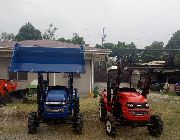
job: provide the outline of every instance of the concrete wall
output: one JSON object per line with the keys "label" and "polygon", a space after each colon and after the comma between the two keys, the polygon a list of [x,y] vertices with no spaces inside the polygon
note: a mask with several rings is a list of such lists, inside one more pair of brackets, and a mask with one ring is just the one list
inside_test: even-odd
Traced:
{"label": "concrete wall", "polygon": [[8,67],[10,63],[11,58],[9,57],[10,58],[6,57],[0,57],[0,78],[3,79],[7,79],[9,76],[8,71]]}

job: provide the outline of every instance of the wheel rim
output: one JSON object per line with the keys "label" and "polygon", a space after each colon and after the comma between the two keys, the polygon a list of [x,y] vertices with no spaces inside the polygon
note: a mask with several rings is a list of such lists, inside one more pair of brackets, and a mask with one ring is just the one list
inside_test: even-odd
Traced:
{"label": "wheel rim", "polygon": [[106,124],[106,129],[110,134],[111,130],[111,125],[110,121],[107,121]]}

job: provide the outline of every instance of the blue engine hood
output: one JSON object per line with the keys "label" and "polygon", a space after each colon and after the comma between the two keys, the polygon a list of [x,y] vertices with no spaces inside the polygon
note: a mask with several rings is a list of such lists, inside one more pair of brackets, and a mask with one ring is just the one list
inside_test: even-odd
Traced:
{"label": "blue engine hood", "polygon": [[67,97],[67,91],[65,90],[49,90],[48,94],[47,95],[46,101],[66,101]]}

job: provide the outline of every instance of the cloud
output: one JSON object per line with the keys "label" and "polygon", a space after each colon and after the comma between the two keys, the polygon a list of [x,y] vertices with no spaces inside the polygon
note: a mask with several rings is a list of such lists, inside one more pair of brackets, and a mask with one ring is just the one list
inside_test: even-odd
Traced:
{"label": "cloud", "polygon": [[[180,12],[179,6],[180,2],[179,0],[164,0],[166,1],[158,0],[0,0],[0,31],[5,31],[10,32],[17,33],[19,28],[28,21],[32,23],[35,27],[39,29],[43,32],[47,28],[50,23],[54,23],[54,25],[58,28],[57,35],[63,37],[67,38],[71,38],[73,33],[76,32],[80,35],[84,36],[87,43],[94,45],[97,43],[101,43],[102,28],[105,27],[107,36],[106,41],[117,43],[117,41],[124,41],[128,43],[132,41],[140,47],[148,45],[154,40],[161,40],[166,43],[169,39],[174,31],[180,28],[180,16],[177,16]],[[146,34],[142,34],[143,31]],[[152,34],[155,33],[156,35]]]}

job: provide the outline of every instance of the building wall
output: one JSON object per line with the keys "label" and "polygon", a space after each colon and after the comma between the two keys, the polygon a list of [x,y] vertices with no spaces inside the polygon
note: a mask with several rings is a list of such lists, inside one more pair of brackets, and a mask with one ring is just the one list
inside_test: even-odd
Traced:
{"label": "building wall", "polygon": [[11,58],[9,57],[0,57],[0,79],[7,79],[8,77],[8,67],[10,63]]}
{"label": "building wall", "polygon": [[[77,88],[79,93],[82,94],[86,94],[90,92],[90,87],[91,69],[90,65],[91,60],[90,59],[86,59],[88,60],[85,60],[85,64],[86,72],[85,74],[80,74],[80,77],[74,78],[74,88]],[[0,55],[0,78],[5,79],[9,79],[8,68],[10,64],[11,58],[9,57],[1,57]],[[36,81],[38,77],[37,73],[28,73],[28,80],[18,81],[17,86],[18,84],[18,89],[23,89],[34,80],[36,79]],[[65,74],[61,73],[63,74],[56,73],[55,84],[58,85],[66,85],[67,87],[68,78],[64,76]],[[54,85],[54,74],[52,73],[49,78],[50,80],[50,85]]]}

